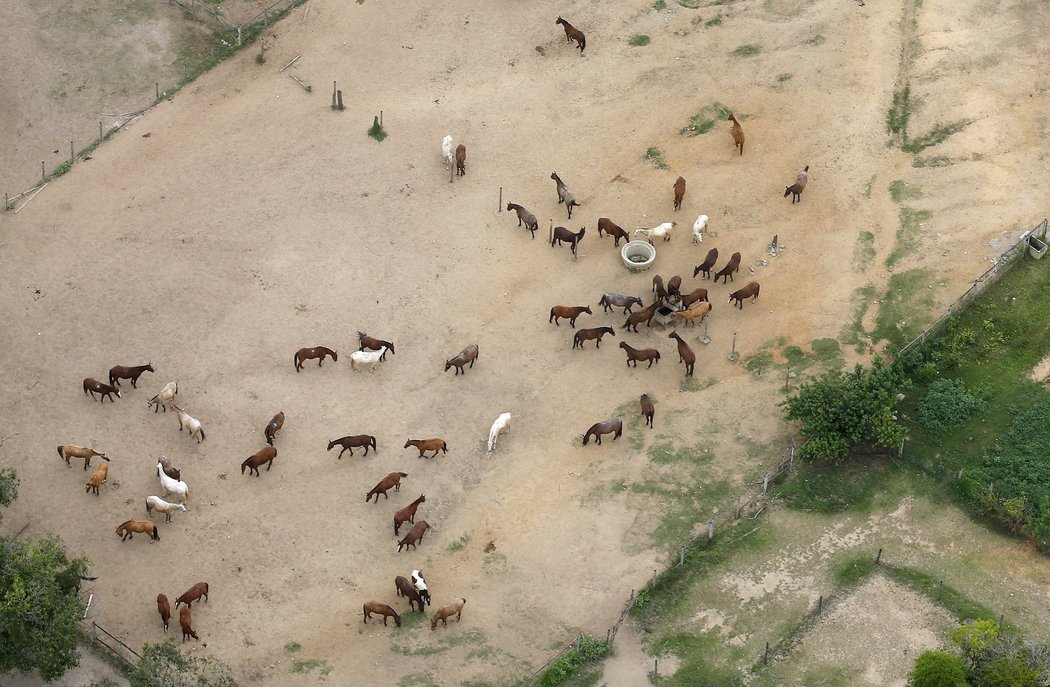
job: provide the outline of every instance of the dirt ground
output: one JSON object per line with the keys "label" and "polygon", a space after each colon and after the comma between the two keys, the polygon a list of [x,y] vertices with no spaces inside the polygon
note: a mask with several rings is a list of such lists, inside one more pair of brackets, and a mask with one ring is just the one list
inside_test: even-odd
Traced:
{"label": "dirt ground", "polygon": [[[199,646],[228,662],[245,683],[304,684],[323,671],[336,683],[511,681],[580,629],[600,632],[618,615],[626,593],[662,562],[663,550],[624,546],[637,517],[615,499],[583,506],[578,495],[609,468],[645,462],[628,441],[579,447],[581,431],[647,390],[697,434],[711,421],[768,442],[784,435],[775,400],[726,357],[734,345],[745,357],[773,339],[807,348],[813,339],[839,336],[855,309],[850,296],[867,283],[884,290],[900,210],[885,189],[898,178],[923,189],[915,204],[934,212],[903,268],[933,267],[936,302],[950,302],[986,265],[985,258],[1042,217],[1047,95],[1033,45],[1046,8],[1038,4],[962,6],[927,0],[915,14],[901,3],[739,2],[697,9],[584,2],[569,10],[550,3],[478,7],[458,0],[434,6],[312,1],[275,28],[265,66],[247,50],[152,110],[18,212],[0,215],[1,360],[10,382],[0,406],[8,442],[0,457],[19,469],[23,487],[6,525],[34,537],[51,530],[93,561],[96,620],[132,644],[162,639],[153,599],[207,579],[215,596],[193,610]],[[709,247],[743,254],[742,269],[730,286],[712,285],[711,345],[698,344],[697,379],[722,382],[701,392],[682,392],[675,348],[658,327],[571,351],[571,328],[546,323],[551,304],[591,304],[577,326],[622,325],[593,306],[605,290],[647,296],[652,273],[689,277]],[[399,629],[361,624],[360,603],[373,598],[395,604],[392,577],[422,567],[437,603],[467,597],[463,620],[433,633],[417,621]],[[946,141],[950,165],[912,167],[912,157],[886,145],[885,114],[900,79],[913,79],[916,130],[965,115],[976,122]],[[145,517],[142,500],[159,489],[153,465],[160,454],[172,458],[191,487],[190,510],[160,527],[161,542],[119,541],[112,529],[126,519]],[[628,274],[612,244],[593,229],[600,215],[629,228],[679,222],[649,273]],[[147,363],[157,368],[114,404],[95,405],[80,392],[83,377],[104,378],[110,365]],[[98,499],[81,491],[86,475],[57,461],[56,444],[86,444],[111,454],[110,479]],[[700,137],[680,136],[691,115],[717,100],[741,116],[749,140],[743,157],[736,155],[724,122]],[[417,550],[395,554],[391,513],[422,492],[428,495],[419,515],[435,526]],[[196,446],[169,415],[146,412],[146,400],[172,379],[179,381],[179,404],[204,423],[208,440]],[[273,469],[258,478],[239,475],[238,464],[262,445],[262,427],[278,409],[288,416]],[[358,329],[394,341],[398,349],[373,375],[348,365]],[[354,432],[378,436],[379,454],[337,459],[324,448],[330,439]],[[550,220],[588,231],[577,260],[544,242]],[[446,132],[468,147],[467,176],[450,184],[438,148]],[[652,369],[625,369],[618,341],[660,348],[664,360]],[[293,372],[294,350],[320,343],[340,351],[339,362]],[[392,469],[410,473],[401,492],[375,506],[359,498]],[[407,437],[445,437],[450,453],[425,461],[400,448]],[[471,342],[481,346],[479,362],[462,377],[442,372],[443,362]],[[558,171],[583,205],[569,222],[557,202],[550,171]],[[535,241],[497,204],[521,202],[540,217]],[[731,310],[726,293],[754,278],[763,283],[759,302]],[[515,417],[494,455],[484,454],[488,426],[504,410]],[[553,23],[560,12],[588,33],[582,58]],[[780,196],[805,164],[811,180],[798,206]],[[689,183],[682,212],[671,213],[671,185],[680,173]],[[700,212],[712,218],[703,246],[692,246],[688,232]],[[854,261],[859,231],[873,232],[876,258]],[[389,138],[378,144],[364,134],[381,109]],[[747,457],[726,451],[720,471],[743,474]],[[348,111],[330,112],[328,83],[341,87]],[[669,171],[643,159],[650,146],[662,149]],[[302,676],[289,672],[294,660],[324,661]],[[764,252],[774,233],[787,248],[777,259]],[[650,46],[630,47],[632,34],[651,35]],[[732,54],[748,43],[761,48],[751,57]]]}

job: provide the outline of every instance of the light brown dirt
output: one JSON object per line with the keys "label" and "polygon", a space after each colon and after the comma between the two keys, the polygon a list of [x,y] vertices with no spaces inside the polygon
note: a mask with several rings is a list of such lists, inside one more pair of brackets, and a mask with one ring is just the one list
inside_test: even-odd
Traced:
{"label": "light brown dirt", "polygon": [[[775,400],[725,359],[733,340],[745,356],[774,338],[805,347],[814,338],[837,336],[850,317],[852,290],[886,275],[849,266],[858,230],[874,231],[880,262],[892,247],[897,210],[883,189],[900,176],[929,175],[926,198],[938,198],[936,221],[966,226],[944,256],[932,259],[946,284],[936,297],[950,301],[983,266],[974,245],[1011,235],[1033,223],[1037,147],[1046,95],[1022,100],[1020,85],[1039,81],[1031,59],[988,83],[987,132],[1020,117],[1025,137],[973,141],[995,154],[967,165],[967,184],[938,168],[914,171],[907,156],[885,146],[884,123],[904,38],[900,3],[746,2],[699,11],[584,3],[569,18],[589,34],[585,57],[564,43],[555,5],[400,5],[314,1],[281,24],[263,67],[247,50],[162,104],[45,190],[23,213],[0,215],[2,362],[10,384],[0,403],[5,432],[19,435],[0,455],[20,470],[23,492],[5,522],[36,537],[52,529],[92,561],[100,622],[135,643],[162,639],[152,599],[207,579],[215,596],[193,612],[200,646],[229,662],[245,683],[298,684],[282,646],[293,641],[332,667],[331,680],[386,685],[407,674],[430,674],[443,683],[518,677],[577,628],[604,629],[620,611],[626,590],[647,578],[663,552],[624,550],[634,516],[614,500],[584,507],[578,496],[606,468],[645,461],[624,441],[583,449],[574,443],[586,427],[647,390],[700,428],[710,413],[765,438],[781,433]],[[701,393],[678,393],[682,370],[664,331],[623,337],[661,348],[665,359],[651,370],[626,371],[615,337],[600,350],[570,351],[571,329],[545,322],[551,304],[595,304],[603,290],[646,295],[653,272],[686,276],[711,246],[745,255],[736,283],[712,286],[711,346],[698,345],[697,378],[724,382]],[[361,624],[363,600],[394,601],[393,576],[423,568],[438,603],[466,596],[463,622],[435,631]],[[119,541],[112,528],[144,514],[142,500],[159,489],[153,469],[159,454],[181,466],[192,491],[190,511],[161,526],[161,542]],[[628,275],[613,247],[593,229],[599,215],[630,228],[679,221],[650,273]],[[84,376],[103,378],[110,365],[149,362],[158,370],[115,404],[93,405],[79,390]],[[56,460],[55,444],[92,444],[113,456],[109,483],[98,498],[82,495],[86,476]],[[715,99],[742,114],[749,145],[740,159],[724,124],[696,139],[677,134],[690,115]],[[428,496],[419,516],[436,526],[417,551],[395,554],[390,515],[421,492]],[[180,382],[179,403],[203,422],[209,438],[197,447],[171,416],[146,412],[145,401],[171,379]],[[262,427],[278,409],[288,416],[273,469],[258,478],[239,475],[237,465],[262,445]],[[395,341],[398,352],[373,374],[348,369],[357,329]],[[337,459],[323,448],[334,437],[362,431],[378,435],[379,455]],[[588,226],[578,261],[543,242],[551,218],[568,227]],[[467,176],[450,184],[438,150],[445,133],[468,145]],[[359,498],[391,469],[409,473],[401,493],[375,506]],[[292,352],[321,343],[340,350],[340,361],[293,372]],[[522,202],[541,218],[536,241],[496,205],[501,185],[504,201]],[[444,436],[451,452],[427,461],[399,448],[407,437]],[[461,378],[440,371],[444,360],[474,341],[481,346],[479,362]],[[564,222],[549,172],[559,172],[584,206]],[[489,424],[504,409],[515,417],[495,454],[483,453]],[[760,301],[730,310],[725,296],[754,277],[763,283]],[[799,206],[780,196],[806,163],[811,179]],[[671,184],[679,173],[689,182],[682,212],[671,213]],[[343,114],[329,111],[328,83],[338,79],[349,107]],[[691,222],[702,212],[712,217],[701,247],[690,245]],[[379,145],[364,134],[380,109],[391,137]],[[672,170],[658,171],[642,159],[648,146],[661,147]],[[315,87],[310,95],[277,68],[302,53],[292,72]],[[579,326],[621,325],[623,317],[596,311]],[[729,53],[745,42],[764,46],[759,56],[742,60]],[[773,233],[789,248],[779,259],[764,255]],[[696,27],[718,11],[728,15],[721,28]],[[626,45],[634,32],[654,36],[645,49]],[[465,533],[471,536],[462,552],[447,551]],[[943,6],[943,17],[971,11]],[[982,23],[998,9],[981,6]]]}

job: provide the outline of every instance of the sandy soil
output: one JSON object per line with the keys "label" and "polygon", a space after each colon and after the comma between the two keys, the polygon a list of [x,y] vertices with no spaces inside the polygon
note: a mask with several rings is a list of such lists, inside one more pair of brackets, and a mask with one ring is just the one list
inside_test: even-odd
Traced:
{"label": "sandy soil", "polygon": [[[934,265],[944,284],[935,297],[948,302],[984,267],[981,243],[1012,237],[1032,223],[1043,195],[1034,194],[1047,91],[1018,88],[1041,82],[1033,60],[1018,60],[972,95],[986,137],[1017,119],[1024,136],[973,139],[985,158],[945,167],[911,168],[910,157],[885,146],[884,115],[903,70],[922,83],[924,109],[955,89],[978,45],[945,48],[939,66],[899,59],[909,40],[930,40],[905,21],[901,3],[743,2],[697,11],[584,2],[568,17],[589,34],[586,55],[574,52],[553,20],[566,9],[547,3],[525,6],[347,4],[315,0],[281,25],[264,66],[247,50],[155,109],[16,214],[0,215],[2,362],[10,383],[0,405],[4,433],[19,434],[1,453],[22,474],[22,495],[5,522],[36,537],[52,529],[93,561],[99,622],[134,644],[162,638],[152,599],[207,579],[215,596],[193,611],[203,650],[227,660],[246,683],[293,683],[284,644],[301,642],[303,656],[326,660],[333,680],[377,684],[428,674],[443,683],[517,677],[578,628],[600,630],[617,616],[626,590],[648,577],[663,553],[623,546],[636,516],[614,500],[583,507],[578,493],[609,466],[634,466],[646,459],[623,441],[583,449],[574,443],[585,428],[650,390],[698,433],[709,415],[766,438],[783,433],[771,396],[725,358],[733,342],[745,356],[773,338],[806,348],[812,339],[838,336],[853,310],[849,297],[860,285],[885,283],[886,273],[851,263],[859,230],[872,230],[880,262],[893,246],[898,210],[884,190],[893,179],[921,176],[925,204],[938,200],[928,242],[952,226],[943,256],[919,250],[910,260]],[[631,275],[593,225],[603,215],[628,228],[678,220],[673,241],[659,245],[655,272],[687,277],[709,247],[745,256],[734,284],[712,286],[711,346],[698,349],[697,378],[724,382],[702,392],[678,392],[682,371],[665,333],[655,328],[625,340],[661,348],[665,359],[651,370],[626,370],[616,337],[597,350],[571,351],[571,329],[545,322],[551,304],[594,304],[604,290],[646,295],[653,272]],[[370,598],[394,603],[393,576],[423,567],[437,603],[467,597],[462,623],[445,628],[364,626],[359,607]],[[158,455],[170,456],[192,488],[190,511],[161,526],[161,542],[119,541],[112,529],[127,518],[144,517],[143,499],[158,489],[153,467]],[[158,370],[114,404],[96,405],[80,393],[83,377],[103,378],[110,365],[149,362]],[[57,461],[55,445],[89,444],[113,456],[109,482],[99,498],[83,495],[84,474]],[[678,135],[690,115],[717,99],[743,116],[749,146],[739,158],[724,123],[696,139]],[[428,495],[419,515],[435,526],[417,551],[395,554],[390,515],[421,492]],[[178,431],[173,415],[147,413],[144,402],[169,380],[179,381],[179,403],[203,422],[209,438],[199,446]],[[259,478],[239,475],[238,464],[262,445],[261,428],[278,409],[288,416],[273,469]],[[373,374],[348,369],[357,329],[395,341],[398,350]],[[323,449],[332,437],[365,432],[378,436],[379,455],[337,459]],[[917,17],[920,28],[935,20],[999,17],[996,2],[970,10],[928,0]],[[588,230],[577,260],[542,241],[551,220]],[[438,150],[445,132],[468,146],[467,177],[450,184]],[[321,343],[341,351],[339,362],[293,372],[292,352]],[[375,506],[359,497],[392,469],[409,473],[402,492]],[[406,437],[444,436],[451,452],[426,461],[400,448]],[[460,378],[441,371],[443,361],[471,342],[480,345],[479,363]],[[558,171],[584,206],[566,223],[549,172]],[[505,409],[516,416],[495,455],[483,452],[488,426]],[[535,241],[497,203],[521,202],[541,218]],[[760,301],[730,310],[725,296],[752,278],[763,283]],[[1045,9],[1025,6],[993,28],[1005,39]],[[780,196],[807,163],[811,182],[798,206]],[[701,211],[713,220],[703,246],[690,245],[688,228]],[[690,183],[682,212],[671,213],[671,185],[679,173]],[[380,109],[391,137],[379,145],[364,134]],[[339,81],[348,111],[329,111],[328,82]],[[292,73],[315,87],[311,95],[276,67],[302,53]],[[658,170],[642,158],[648,147],[661,147],[671,170]],[[594,311],[579,326],[620,325],[623,318]],[[778,259],[764,255],[773,233],[788,247]],[[754,58],[731,56],[742,43],[763,46]],[[626,44],[635,32],[654,37],[645,49]],[[800,274],[821,288],[798,288]],[[947,23],[943,36],[966,31]]]}

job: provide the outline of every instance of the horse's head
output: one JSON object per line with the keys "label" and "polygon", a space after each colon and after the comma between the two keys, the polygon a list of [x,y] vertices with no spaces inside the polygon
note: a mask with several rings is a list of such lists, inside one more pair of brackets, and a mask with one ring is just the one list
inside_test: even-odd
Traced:
{"label": "horse's head", "polygon": [[[452,361],[447,359],[444,367],[444,371],[447,371],[452,365]],[[406,444],[407,448],[408,444]]]}

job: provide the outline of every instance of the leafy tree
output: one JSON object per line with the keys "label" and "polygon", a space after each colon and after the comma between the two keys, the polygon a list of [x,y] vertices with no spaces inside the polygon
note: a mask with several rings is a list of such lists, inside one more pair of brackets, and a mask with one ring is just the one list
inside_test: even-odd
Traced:
{"label": "leafy tree", "polygon": [[234,684],[229,668],[217,659],[207,656],[189,656],[181,653],[174,639],[169,639],[161,644],[145,644],[142,657],[130,678],[131,687],[228,687]]}
{"label": "leafy tree", "polygon": [[918,406],[918,421],[930,432],[946,432],[962,425],[985,406],[980,396],[968,390],[961,379],[939,379],[932,383]]}
{"label": "leafy tree", "polygon": [[965,687],[969,684],[966,679],[966,673],[962,660],[957,656],[941,651],[925,651],[917,660],[910,677],[909,687]]}
{"label": "leafy tree", "polygon": [[997,641],[1001,635],[1000,625],[996,622],[988,619],[978,619],[962,625],[951,633],[951,637],[966,653],[969,657],[972,665],[976,665],[981,655]]}
{"label": "leafy tree", "polygon": [[80,578],[87,571],[88,562],[85,558],[69,559],[60,540],[52,535],[40,541],[19,544],[0,537],[0,674],[6,674],[16,669],[25,672],[38,668],[41,678],[52,682],[80,662],[77,647],[77,623],[83,608],[78,595]]}
{"label": "leafy tree", "polygon": [[1020,656],[998,658],[982,663],[977,670],[974,683],[975,687],[1039,687],[1044,683],[1040,682],[1040,671],[1031,665]]}
{"label": "leafy tree", "polygon": [[905,436],[905,428],[897,422],[893,409],[898,388],[904,383],[896,368],[884,365],[880,359],[875,359],[870,370],[865,370],[859,363],[852,372],[830,371],[816,380],[802,384],[796,394],[781,403],[786,409],[787,419],[801,422],[799,433],[809,441],[798,452],[800,458],[837,462],[847,457],[850,451],[859,446],[896,447]]}

